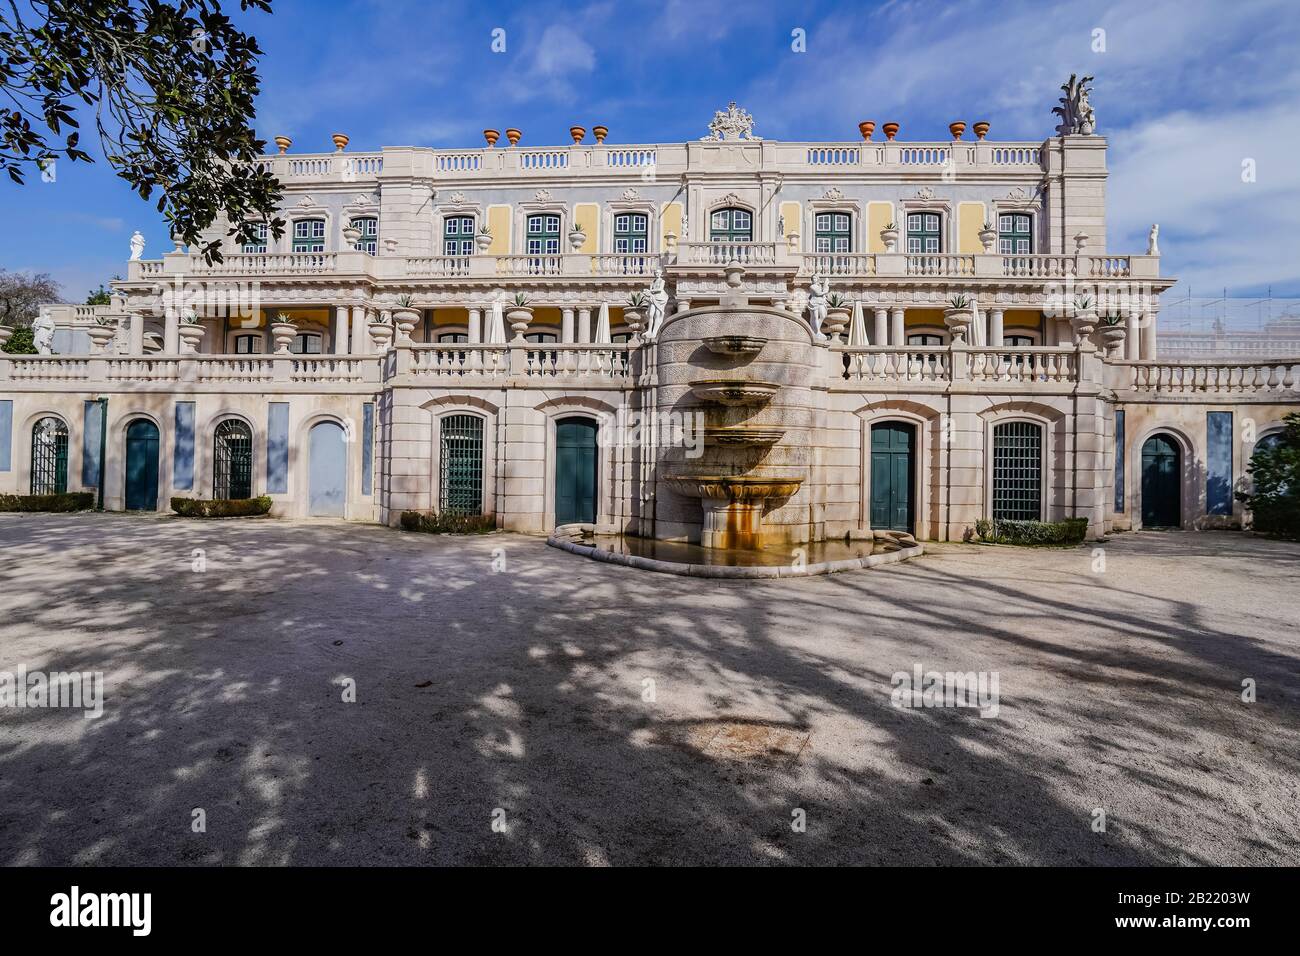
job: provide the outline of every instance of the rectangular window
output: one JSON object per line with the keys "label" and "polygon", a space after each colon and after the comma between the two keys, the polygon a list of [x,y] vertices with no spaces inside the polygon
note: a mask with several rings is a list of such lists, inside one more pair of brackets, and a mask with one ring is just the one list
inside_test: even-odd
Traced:
{"label": "rectangular window", "polygon": [[264,222],[256,223],[254,227],[256,235],[256,241],[243,243],[242,251],[247,254],[265,254],[268,250],[267,235],[268,237],[267,224]]}
{"label": "rectangular window", "polygon": [[481,515],[483,490],[483,419],[476,415],[457,414],[444,417],[440,423],[439,490],[439,511],[444,514],[467,515]]}
{"label": "rectangular window", "polygon": [[1124,410],[1116,410],[1115,415],[1115,439],[1114,498],[1113,509],[1116,514],[1124,512],[1126,495],[1125,482],[1125,468],[1126,430],[1125,414]]}
{"label": "rectangular window", "polygon": [[528,216],[526,223],[526,252],[530,255],[558,255],[560,251],[560,219],[558,215],[541,214]]}
{"label": "rectangular window", "polygon": [[444,222],[444,255],[453,256],[467,256],[472,254],[474,250],[475,220],[473,216],[452,216],[446,218]]}
{"label": "rectangular window", "polygon": [[292,252],[298,253],[325,252],[325,219],[307,219],[294,221]]}
{"label": "rectangular window", "polygon": [[1207,412],[1207,482],[1206,487],[1207,515],[1231,515],[1233,507],[1232,473],[1233,469],[1233,412]]}
{"label": "rectangular window", "polygon": [[936,254],[942,252],[941,231],[941,217],[939,213],[920,212],[907,215],[907,253],[912,254]]}
{"label": "rectangular window", "polygon": [[1032,253],[1032,217],[1028,214],[1003,214],[998,217],[998,244],[999,253],[1005,255],[1028,255]]}
{"label": "rectangular window", "polygon": [[815,235],[814,251],[818,253],[847,253],[851,251],[851,216],[846,213],[819,213],[814,217]]}
{"label": "rectangular window", "polygon": [[992,518],[997,519],[1024,520],[1039,520],[1041,516],[1042,443],[1041,427],[1031,422],[1015,421],[995,425],[993,432]]}
{"label": "rectangular window", "polygon": [[615,217],[614,242],[614,252],[621,254],[643,254],[647,252],[648,218],[645,214],[621,214]]}
{"label": "rectangular window", "polygon": [[377,251],[377,243],[378,221],[376,217],[358,217],[351,220],[351,225],[360,231],[361,235],[354,248],[358,251],[367,252],[374,255]]}

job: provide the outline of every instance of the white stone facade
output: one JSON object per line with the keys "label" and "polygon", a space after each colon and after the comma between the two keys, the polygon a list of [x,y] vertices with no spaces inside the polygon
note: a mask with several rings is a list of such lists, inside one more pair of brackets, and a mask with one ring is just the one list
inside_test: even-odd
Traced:
{"label": "white stone facade", "polygon": [[[664,480],[692,464],[654,441],[626,440],[619,423],[650,411],[704,414],[689,386],[700,374],[734,374],[701,351],[700,332],[767,337],[754,371],[782,385],[772,412],[712,409],[705,424],[784,425],[783,437],[744,460],[756,472],[800,477],[800,489],[764,514],[764,528],[793,543],[873,528],[873,426],[890,423],[911,429],[910,524],[919,538],[958,539],[995,510],[994,430],[1016,421],[1038,429],[1038,518],[1086,517],[1094,533],[1141,525],[1145,439],[1166,434],[1181,452],[1180,526],[1241,524],[1241,505],[1222,496],[1242,486],[1251,448],[1299,404],[1296,359],[1177,364],[1158,360],[1154,331],[1160,296],[1175,280],[1159,275],[1159,256],[1120,254],[1106,248],[1106,140],[1073,134],[1036,143],[995,141],[804,143],[728,138],[673,144],[446,150],[412,148],[265,157],[285,186],[285,237],[210,265],[185,250],[131,261],[109,307],[50,307],[59,330],[54,355],[0,358],[1,493],[32,491],[32,425],[51,415],[67,425],[67,488],[88,490],[92,400],[108,399],[102,476],[105,507],[126,506],[126,426],[143,417],[158,429],[158,509],[174,494],[207,498],[214,493],[214,429],[227,417],[243,420],[252,438],[252,493],[270,493],[277,514],[313,513],[311,428],[330,421],[344,429],[345,518],[394,524],[403,510],[437,511],[445,502],[442,421],[472,415],[481,427],[481,508],[503,528],[543,534],[557,525],[557,429],[574,418],[599,424],[593,523],[621,531],[697,541],[705,524],[699,500],[676,494]],[[803,312],[815,273],[860,314],[840,336],[816,342]],[[628,294],[644,291],[658,268],[667,278],[669,319],[656,342],[642,342],[628,318]],[[492,341],[493,303],[527,295],[533,340]],[[1078,333],[1076,299],[1086,295],[1124,331]],[[273,323],[282,312],[296,324],[282,334],[295,351],[277,353]],[[203,332],[196,349],[181,317],[193,307]],[[105,323],[115,336],[92,355],[90,332]],[[957,294],[974,299],[965,316],[945,314]],[[950,330],[968,322],[964,342]]]}

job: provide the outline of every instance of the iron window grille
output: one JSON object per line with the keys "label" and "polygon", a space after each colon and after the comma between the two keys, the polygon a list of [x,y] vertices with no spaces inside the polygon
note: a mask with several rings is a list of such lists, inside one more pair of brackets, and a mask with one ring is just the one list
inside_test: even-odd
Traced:
{"label": "iron window grille", "polygon": [[1039,520],[1042,515],[1042,426],[1029,422],[1015,421],[995,425],[993,432],[993,455],[992,518],[997,519],[1022,520]]}
{"label": "iron window grille", "polygon": [[482,513],[483,484],[483,418],[468,414],[454,414],[443,417],[440,426],[440,470],[439,511],[444,514],[467,515],[478,515]]}
{"label": "iron window grille", "polygon": [[30,493],[34,495],[63,494],[67,489],[68,432],[66,424],[57,418],[45,417],[34,424],[32,432],[32,460]]}
{"label": "iron window grille", "polygon": [[246,499],[252,497],[252,438],[251,431],[247,424],[235,419],[228,419],[218,424],[214,435],[213,498],[218,499]]}

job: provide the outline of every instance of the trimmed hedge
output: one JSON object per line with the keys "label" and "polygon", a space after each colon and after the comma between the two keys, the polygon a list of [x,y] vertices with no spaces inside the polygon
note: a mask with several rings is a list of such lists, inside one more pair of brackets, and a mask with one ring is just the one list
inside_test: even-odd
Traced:
{"label": "trimmed hedge", "polygon": [[94,509],[95,493],[79,492],[73,493],[42,495],[24,495],[0,494],[0,512],[50,512],[65,513]]}
{"label": "trimmed hedge", "polygon": [[1083,541],[1087,533],[1088,519],[1075,517],[1056,522],[1000,519],[996,520],[981,519],[976,522],[976,531],[980,538],[986,542],[1031,546],[1076,545]]}
{"label": "trimmed hedge", "polygon": [[182,497],[174,497],[169,500],[172,510],[182,517],[205,518],[244,517],[266,515],[271,510],[272,500],[268,495],[247,499],[198,499]]}
{"label": "trimmed hedge", "polygon": [[406,531],[440,534],[481,534],[496,531],[495,517],[490,515],[433,514],[415,511],[402,511],[400,518],[401,528]]}

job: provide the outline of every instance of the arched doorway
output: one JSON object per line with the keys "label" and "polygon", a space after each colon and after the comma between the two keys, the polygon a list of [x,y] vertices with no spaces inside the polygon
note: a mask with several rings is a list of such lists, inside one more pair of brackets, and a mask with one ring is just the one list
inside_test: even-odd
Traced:
{"label": "arched doorway", "polygon": [[309,434],[308,475],[308,514],[312,516],[333,517],[345,517],[346,489],[346,446],[344,430],[337,422],[322,421],[312,427]]}
{"label": "arched doorway", "polygon": [[871,426],[871,454],[870,519],[872,529],[912,532],[914,523],[913,489],[915,482],[915,426],[900,422],[885,422]]}
{"label": "arched doorway", "polygon": [[64,494],[67,490],[68,429],[63,421],[52,416],[39,419],[32,428],[30,491],[32,495]]}
{"label": "arched doorway", "polygon": [[587,418],[570,418],[557,421],[556,440],[555,488],[555,525],[575,523],[594,523],[596,519],[597,471],[597,423]]}
{"label": "arched doorway", "polygon": [[1147,439],[1142,449],[1141,493],[1142,511],[1142,523],[1144,527],[1181,527],[1181,449],[1176,440],[1168,434],[1156,434]]}
{"label": "arched doorway", "polygon": [[126,469],[125,492],[125,510],[156,511],[158,506],[159,430],[154,423],[146,419],[136,419],[128,425],[125,438],[125,463]]}
{"label": "arched doorway", "polygon": [[228,419],[218,423],[214,435],[213,476],[213,499],[247,499],[252,497],[252,431],[246,423],[237,419]]}

